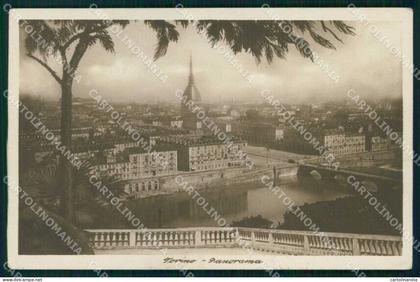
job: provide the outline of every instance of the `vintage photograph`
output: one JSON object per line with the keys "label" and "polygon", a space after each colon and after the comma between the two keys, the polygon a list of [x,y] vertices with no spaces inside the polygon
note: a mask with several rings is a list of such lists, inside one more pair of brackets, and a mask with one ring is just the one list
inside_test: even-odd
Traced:
{"label": "vintage photograph", "polygon": [[214,269],[350,269],[357,266],[369,269],[410,269],[413,244],[412,231],[412,165],[420,160],[412,148],[412,77],[419,74],[408,63],[412,56],[412,13],[405,9],[360,9],[354,6],[340,9],[276,9],[267,5],[251,9],[187,9],[180,4],[171,9],[101,9],[94,3],[88,10],[10,10],[9,107],[8,176],[3,179],[9,190],[9,261],[20,267],[114,269],[181,269]]}

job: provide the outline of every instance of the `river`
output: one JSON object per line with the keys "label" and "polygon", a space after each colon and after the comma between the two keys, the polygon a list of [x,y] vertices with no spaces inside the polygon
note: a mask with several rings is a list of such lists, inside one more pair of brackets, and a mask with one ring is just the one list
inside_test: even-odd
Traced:
{"label": "river", "polygon": [[[218,226],[217,222],[210,217],[203,208],[204,204],[207,211],[212,208],[229,223],[251,216],[255,216],[259,215],[274,222],[283,222],[283,215],[288,211],[288,206],[268,188],[262,184],[254,185],[240,187],[217,189],[210,191],[199,191],[200,195],[208,201],[208,204],[201,202],[201,206],[191,196],[186,193],[178,193],[170,195],[162,195],[139,199],[134,200],[127,203],[130,209],[141,219],[144,224],[150,228],[163,228],[209,226]],[[337,184],[327,183],[323,181],[317,181],[311,178],[293,178],[282,180],[277,184],[287,196],[294,201],[295,206],[300,206],[306,203],[313,203],[321,201],[329,201],[345,197],[349,195],[343,187],[337,189]]]}

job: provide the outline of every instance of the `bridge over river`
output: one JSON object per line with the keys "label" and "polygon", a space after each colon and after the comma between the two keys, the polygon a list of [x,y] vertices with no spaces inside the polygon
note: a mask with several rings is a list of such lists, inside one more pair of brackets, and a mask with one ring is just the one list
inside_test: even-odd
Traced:
{"label": "bridge over river", "polygon": [[395,236],[316,232],[266,229],[218,227],[199,227],[195,228],[153,229],[142,230],[132,229],[105,229],[85,230],[89,233],[90,242],[96,254],[112,253],[129,254],[143,253],[158,254],[160,249],[181,249],[186,252],[193,250],[198,253],[200,248],[207,251],[216,247],[218,252],[225,248],[230,253],[237,253],[243,250],[245,255],[249,250],[273,254],[296,255],[343,255],[366,256],[400,256],[402,252],[402,242],[401,237]]}
{"label": "bridge over river", "polygon": [[362,171],[353,169],[335,169],[323,166],[311,164],[304,164],[299,167],[299,173],[304,174],[310,172],[316,171],[321,175],[323,179],[328,178],[333,178],[339,175],[347,177],[351,175],[358,179],[363,179],[363,180],[367,179],[375,181],[386,182],[398,183],[402,183],[402,173],[395,173],[391,175],[387,175]]}

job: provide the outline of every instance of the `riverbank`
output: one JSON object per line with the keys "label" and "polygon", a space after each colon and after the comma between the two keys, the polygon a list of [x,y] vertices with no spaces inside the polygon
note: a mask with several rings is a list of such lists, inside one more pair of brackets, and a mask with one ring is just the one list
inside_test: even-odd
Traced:
{"label": "riverbank", "polygon": [[[363,198],[359,196],[352,196],[332,201],[324,201],[300,206],[300,209],[319,227],[320,231],[327,232],[341,232],[346,233],[369,234],[394,235],[400,235],[398,231],[378,212]],[[399,223],[402,223],[402,200],[401,195],[397,192],[391,192],[386,197],[381,195],[381,200],[393,216],[397,219]],[[287,212],[284,216],[284,222],[278,225],[278,229],[299,230],[309,230],[292,212]]]}
{"label": "riverbank", "polygon": [[[148,198],[149,197],[164,195],[169,195],[184,191],[184,187],[180,185],[179,181],[176,179],[182,179],[182,183],[187,183],[197,191],[221,188],[229,189],[233,187],[237,188],[237,187],[253,185],[260,185],[262,176],[267,176],[273,179],[274,172],[273,167],[265,167],[267,168],[253,169],[244,168],[224,169],[195,172],[184,172],[173,175],[155,178],[158,182],[158,190],[139,191],[131,194],[127,197],[128,200]],[[296,178],[298,171],[298,165],[294,164],[281,164],[276,167],[275,172],[278,180],[293,178]]]}

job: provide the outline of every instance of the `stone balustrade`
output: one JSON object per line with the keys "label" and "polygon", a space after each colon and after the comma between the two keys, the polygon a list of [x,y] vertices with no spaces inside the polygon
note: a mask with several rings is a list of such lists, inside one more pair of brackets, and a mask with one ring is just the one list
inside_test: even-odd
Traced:
{"label": "stone balustrade", "polygon": [[94,249],[152,248],[203,248],[214,247],[237,248],[246,246],[258,251],[282,254],[297,255],[360,255],[397,256],[402,254],[402,242],[401,237],[394,236],[333,233],[281,230],[246,228],[225,228],[210,227],[206,228],[149,229],[145,230],[102,229],[86,230],[90,237],[90,243]]}
{"label": "stone balustrade", "polygon": [[222,247],[232,247],[235,241],[237,232],[235,228],[179,228],[175,229],[153,229],[141,230],[131,229],[127,230],[117,229],[108,229],[104,230],[100,229],[90,230],[86,230],[89,234],[91,243],[94,249],[132,248],[158,248],[162,247],[171,248],[184,248],[207,247],[221,246]]}

